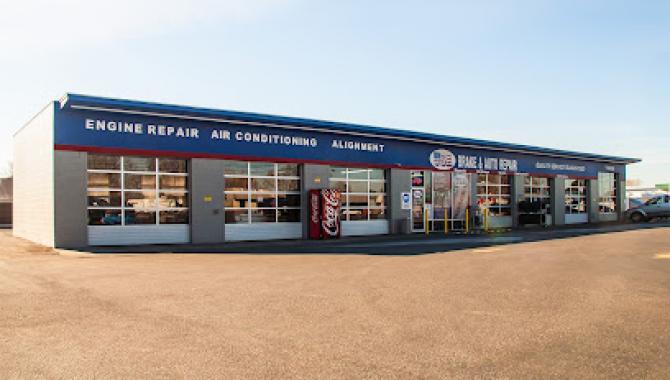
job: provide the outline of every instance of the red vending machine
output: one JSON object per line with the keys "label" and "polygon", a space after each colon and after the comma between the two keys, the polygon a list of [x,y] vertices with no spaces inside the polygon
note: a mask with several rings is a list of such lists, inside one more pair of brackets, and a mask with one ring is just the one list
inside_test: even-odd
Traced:
{"label": "red vending machine", "polygon": [[340,237],[341,233],[341,224],[340,220],[341,204],[341,194],[339,190],[331,189],[324,189],[320,190],[309,190],[309,238],[314,240],[319,239],[335,239]]}
{"label": "red vending machine", "polygon": [[321,192],[321,233],[323,239],[336,239],[340,237],[341,233],[340,211],[341,209],[341,194],[339,190],[333,189],[323,189]]}
{"label": "red vending machine", "polygon": [[315,189],[309,191],[309,238],[313,240],[318,240],[321,236],[321,204],[321,190]]}

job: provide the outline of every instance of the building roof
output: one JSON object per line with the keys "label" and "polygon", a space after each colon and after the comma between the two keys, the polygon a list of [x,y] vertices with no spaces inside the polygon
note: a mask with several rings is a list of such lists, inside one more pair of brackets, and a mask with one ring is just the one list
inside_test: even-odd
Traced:
{"label": "building roof", "polygon": [[150,102],[100,97],[68,93],[61,98],[60,103],[61,108],[68,107],[79,109],[110,111],[153,116],[192,119],[204,121],[222,121],[229,120],[242,121],[252,124],[275,127],[315,129],[326,132],[332,131],[402,140],[409,140],[429,143],[434,142],[453,144],[457,146],[502,151],[587,160],[620,164],[640,163],[641,159],[570,151],[533,146],[459,137],[412,131],[338,122],[225,110],[166,104]]}
{"label": "building roof", "polygon": [[11,202],[13,199],[13,178],[9,177],[11,178],[0,178],[0,202]]}

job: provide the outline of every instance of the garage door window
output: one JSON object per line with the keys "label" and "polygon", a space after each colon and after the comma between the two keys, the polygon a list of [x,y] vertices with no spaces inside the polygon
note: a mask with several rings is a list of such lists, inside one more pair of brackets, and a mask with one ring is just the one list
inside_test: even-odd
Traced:
{"label": "garage door window", "polygon": [[525,207],[530,209],[526,211],[539,212],[543,210],[548,214],[551,214],[551,199],[550,195],[551,179],[543,177],[525,176],[523,177],[524,185],[524,194],[522,200],[526,202]]}
{"label": "garage door window", "polygon": [[300,183],[299,168],[297,164],[273,163],[263,162],[227,161],[224,166],[225,188],[224,192],[225,222],[229,224],[300,222]]}
{"label": "garage door window", "polygon": [[486,206],[489,211],[489,215],[496,216],[506,216],[511,215],[510,198],[510,178],[508,175],[492,174],[478,174],[477,179],[477,196],[478,204]]}
{"label": "garage door window", "polygon": [[599,209],[600,213],[616,213],[616,197],[617,195],[616,178],[614,173],[598,173],[599,197]]}
{"label": "garage door window", "polygon": [[587,213],[586,202],[586,180],[582,179],[565,179],[565,214],[583,214]]}
{"label": "garage door window", "polygon": [[166,158],[88,154],[88,224],[105,226],[122,225],[142,225],[189,224],[188,192],[187,188],[188,176],[186,159]]}
{"label": "garage door window", "polygon": [[385,218],[386,205],[385,201],[386,195],[386,186],[385,171],[381,169],[357,168],[331,167],[330,172],[330,187],[342,191],[342,220],[372,220]]}

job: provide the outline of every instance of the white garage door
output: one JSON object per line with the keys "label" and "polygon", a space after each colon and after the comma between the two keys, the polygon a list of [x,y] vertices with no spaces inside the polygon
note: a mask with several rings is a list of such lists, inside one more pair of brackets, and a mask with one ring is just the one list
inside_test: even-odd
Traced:
{"label": "white garage door", "polygon": [[355,236],[389,234],[389,224],[386,218],[386,173],[385,169],[367,168],[357,168],[331,167],[329,179],[330,187],[342,191],[342,236]]}
{"label": "white garage door", "polygon": [[257,223],[253,224],[227,224],[225,227],[225,241],[242,241],[265,240],[294,239],[298,239],[302,238],[302,227],[301,223]]}
{"label": "white garage door", "polygon": [[289,239],[298,239],[302,237],[302,226],[300,220],[300,184],[299,165],[290,163],[255,162],[237,161],[225,161],[224,166],[225,241]]}
{"label": "white garage door", "polygon": [[88,154],[87,187],[88,241],[90,245],[170,244],[175,243],[188,243],[190,240],[187,160],[177,158],[111,155],[105,154]]}
{"label": "white garage door", "polygon": [[374,235],[389,234],[389,222],[386,220],[374,220],[370,221],[342,221],[342,236],[353,236]]}
{"label": "white garage door", "polygon": [[169,244],[190,243],[189,225],[139,225],[135,226],[88,226],[88,237],[89,245],[94,246],[128,245],[145,244]]}

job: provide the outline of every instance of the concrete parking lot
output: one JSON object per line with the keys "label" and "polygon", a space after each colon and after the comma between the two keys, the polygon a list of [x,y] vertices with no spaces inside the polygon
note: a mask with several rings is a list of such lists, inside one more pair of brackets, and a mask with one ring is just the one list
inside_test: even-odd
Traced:
{"label": "concrete parking lot", "polygon": [[[346,243],[340,252],[317,254],[94,254],[54,251],[11,237],[11,231],[0,231],[0,374],[2,378],[506,378],[667,378],[670,373],[670,227],[648,228],[474,248],[441,253],[432,244],[429,255],[381,255],[347,254]],[[378,242],[375,251],[384,251],[384,242]]]}

